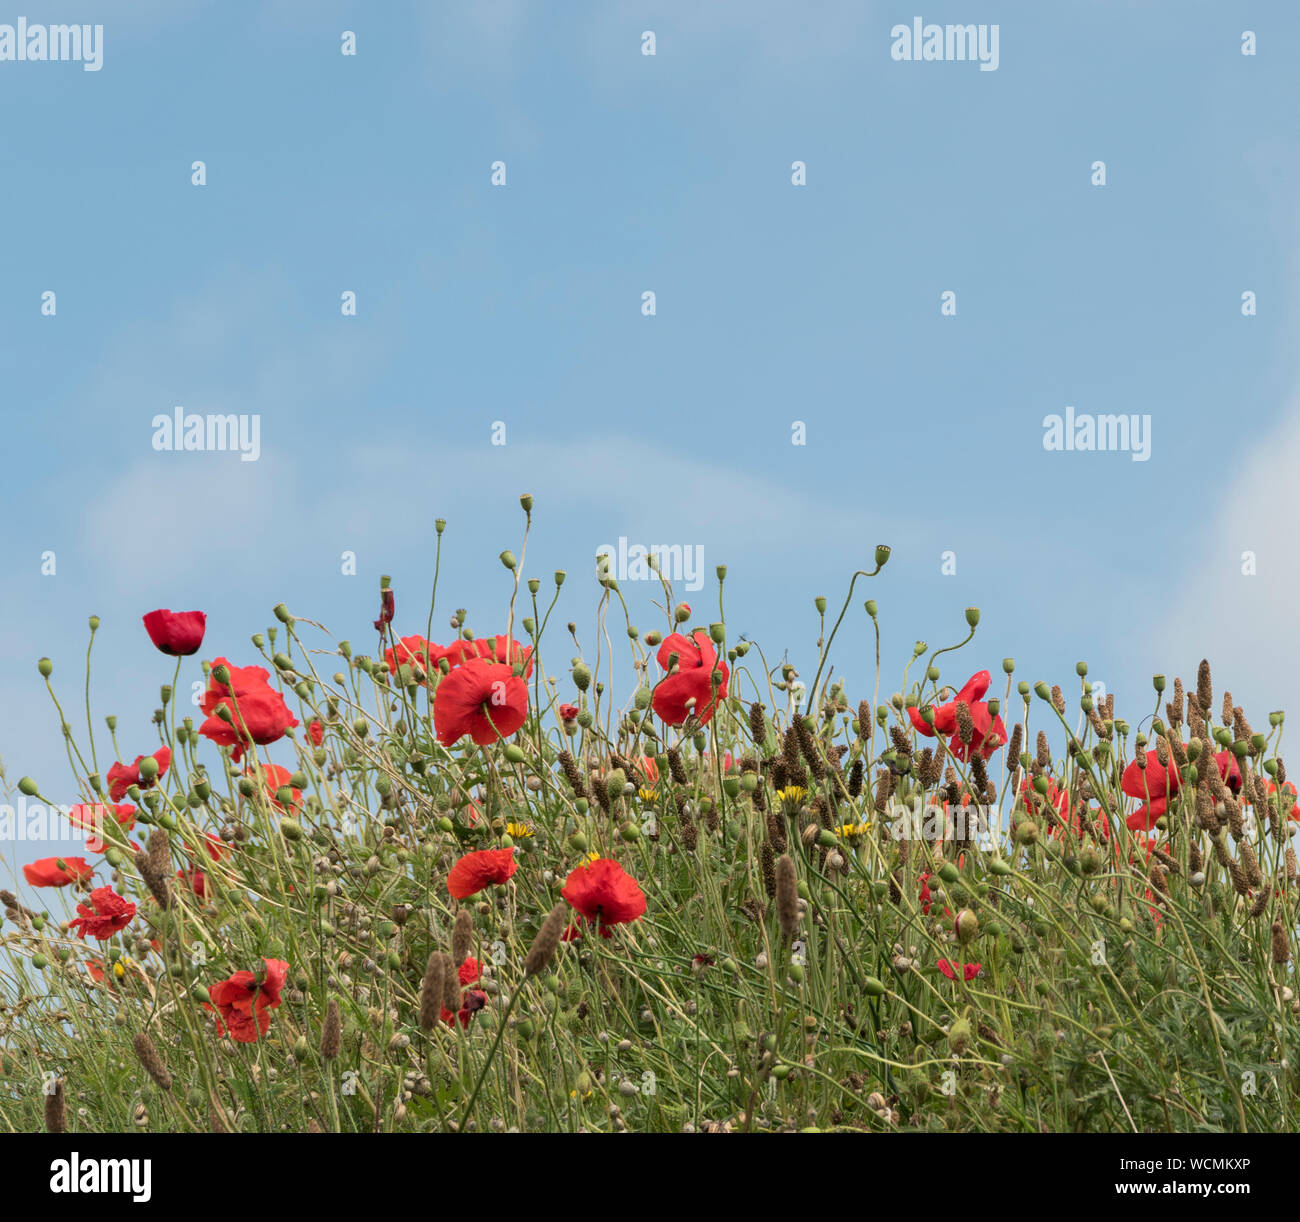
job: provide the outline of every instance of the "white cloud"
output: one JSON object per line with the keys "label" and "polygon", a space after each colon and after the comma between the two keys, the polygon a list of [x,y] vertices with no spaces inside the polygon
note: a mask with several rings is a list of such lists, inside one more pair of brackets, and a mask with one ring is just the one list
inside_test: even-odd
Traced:
{"label": "white cloud", "polygon": [[[1300,684],[1300,651],[1296,647],[1297,607],[1300,603],[1300,499],[1295,496],[1295,472],[1300,469],[1300,393],[1296,393],[1276,433],[1257,442],[1235,465],[1232,477],[1224,480],[1208,465],[1201,480],[1170,489],[1169,504],[1177,519],[1157,528],[1150,547],[1166,548],[1185,562],[1185,574],[1171,594],[1169,615],[1137,640],[1145,658],[1192,682],[1200,658],[1209,658],[1214,677],[1216,702],[1227,688],[1258,730],[1269,711],[1285,707]],[[1243,553],[1254,552],[1256,575],[1243,575]],[[1213,515],[1203,524],[1198,494]],[[1207,460],[1217,452],[1207,447]]]}

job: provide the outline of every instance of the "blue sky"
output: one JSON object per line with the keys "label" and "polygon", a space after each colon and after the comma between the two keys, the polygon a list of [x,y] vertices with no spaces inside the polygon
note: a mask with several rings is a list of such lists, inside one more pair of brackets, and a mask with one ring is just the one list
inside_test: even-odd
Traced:
{"label": "blue sky", "polygon": [[[89,613],[102,616],[92,690],[97,722],[113,711],[128,755],[155,745],[149,718],[172,667],[149,646],[138,617],[156,606],[209,611],[207,655],[254,661],[248,641],[279,600],[369,648],[379,574],[393,575],[402,633],[424,629],[436,517],[448,519],[438,626],[460,605],[479,634],[502,628],[510,585],[495,556],[520,541],[519,493],[537,497],[528,575],[570,571],[560,612],[593,641],[594,551],[616,539],[703,547],[707,572],[726,562],[729,624],[812,677],[818,593],[838,607],[849,576],[885,541],[895,550],[882,579],[857,593],[834,660],[854,696],[870,694],[866,595],[880,604],[888,692],[917,638],[943,645],[964,636],[963,607],[983,608],[979,637],[944,673],[952,681],[1014,654],[1021,678],[1067,683],[1083,657],[1134,722],[1151,711],[1150,674],[1190,674],[1204,655],[1258,726],[1300,679],[1292,628],[1297,423],[1296,284],[1300,9],[1289,3],[739,3],[213,3],[27,4],[0,11],[0,21],[103,23],[103,66],[1,62],[0,374],[7,437],[0,558],[11,580],[0,613],[0,749],[10,782],[30,773],[55,800],[75,800],[57,723],[34,664],[49,654],[63,698],[76,708]],[[154,452],[152,419],[174,409],[260,416],[262,457]],[[999,67],[891,59],[891,28],[924,21],[999,24]],[[1150,415],[1152,454],[1045,452],[1042,419],[1070,405],[1080,413]],[[625,585],[636,618],[650,628],[657,586]],[[561,672],[572,650],[556,639],[550,665]],[[340,316],[341,292],[357,293],[357,316]],[[340,55],[342,31],[356,31],[356,57]],[[943,291],[957,293],[957,316],[940,316]],[[343,551],[356,552],[358,576],[340,575]],[[1242,56],[1242,31],[1256,31],[1258,55]],[[206,162],[207,186],[190,185],[193,161]],[[506,162],[507,185],[491,186],[492,162]]]}

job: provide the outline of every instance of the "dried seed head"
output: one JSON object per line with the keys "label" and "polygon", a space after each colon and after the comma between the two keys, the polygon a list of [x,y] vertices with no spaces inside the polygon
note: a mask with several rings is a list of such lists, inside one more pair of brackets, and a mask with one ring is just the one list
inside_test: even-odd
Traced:
{"label": "dried seed head", "polygon": [[1049,768],[1052,763],[1052,755],[1046,732],[1039,730],[1036,741],[1036,761],[1040,768]]}
{"label": "dried seed head", "polygon": [[443,1007],[454,1012],[460,1008],[462,999],[462,993],[458,970],[460,965],[454,963],[448,953],[442,951],[441,956],[443,964]]}
{"label": "dried seed head", "polygon": [[568,750],[563,750],[558,753],[557,758],[568,781],[577,797],[587,797],[587,788],[586,781],[573,756]]}
{"label": "dried seed head", "polygon": [[1209,662],[1203,658],[1198,667],[1197,676],[1197,698],[1198,710],[1203,718],[1208,717],[1212,704],[1213,694]]}
{"label": "dried seed head", "polygon": [[554,906],[547,916],[533,942],[525,958],[524,971],[526,977],[533,976],[545,970],[555,955],[563,932],[566,916],[566,906],[562,903]]}
{"label": "dried seed head", "polygon": [[455,964],[463,964],[470,952],[473,938],[473,925],[472,914],[469,908],[463,907],[458,912],[454,924],[452,938],[452,958]]}
{"label": "dried seed head", "polygon": [[1300,870],[1297,865],[1297,856],[1293,847],[1289,845],[1286,850],[1284,858],[1285,862],[1286,876],[1290,884],[1294,885],[1300,876]]}
{"label": "dried seed head", "polygon": [[923,785],[928,788],[937,784],[942,779],[942,759],[931,747],[923,748],[917,770],[918,777]]}
{"label": "dried seed head", "polygon": [[863,785],[864,769],[864,760],[860,757],[855,759],[850,770],[847,788],[850,798],[857,799],[861,794]]}
{"label": "dried seed head", "polygon": [[171,907],[173,900],[170,877],[168,872],[160,871],[156,866],[148,848],[136,852],[134,859],[141,876],[160,908],[167,909]]}
{"label": "dried seed head", "polygon": [[1221,712],[1221,717],[1222,723],[1226,726],[1231,726],[1233,723],[1233,711],[1234,707],[1231,693],[1228,691],[1224,691]]}
{"label": "dried seed head", "polygon": [[765,840],[760,846],[760,866],[764,889],[769,899],[775,899],[777,892],[776,855],[772,844]]}
{"label": "dried seed head", "polygon": [[825,763],[815,738],[807,723],[803,718],[798,718],[795,724],[796,734],[800,750],[814,778],[821,779],[825,774]]}
{"label": "dried seed head", "polygon": [[170,875],[171,869],[171,855],[168,831],[163,826],[155,826],[151,831],[147,841],[147,853],[151,867],[158,873],[164,876]]}
{"label": "dried seed head", "polygon": [[1167,711],[1170,722],[1175,725],[1181,725],[1184,717],[1185,699],[1184,687],[1181,678],[1175,678],[1173,689],[1173,700],[1168,704]]}
{"label": "dried seed head", "polygon": [[1266,885],[1259,892],[1255,900],[1250,909],[1249,914],[1251,918],[1257,918],[1261,916],[1267,908],[1272,892],[1271,885]]}
{"label": "dried seed head", "polygon": [[787,942],[792,941],[798,929],[798,901],[796,868],[793,860],[788,854],[784,854],[776,861],[776,890],[775,899],[782,937]]}
{"label": "dried seed head", "polygon": [[444,981],[445,967],[442,952],[433,951],[428,958],[420,992],[419,1025],[426,1032],[433,1030],[440,1018],[445,986]]}
{"label": "dried seed head", "polygon": [[142,1031],[133,1036],[133,1048],[142,1066],[162,1091],[170,1091],[172,1079],[163,1060],[149,1035]]}
{"label": "dried seed head", "polygon": [[1283,964],[1289,961],[1291,956],[1288,937],[1284,927],[1281,923],[1275,922],[1272,926],[1272,959],[1275,964]]}
{"label": "dried seed head", "polygon": [[[339,1057],[342,1045],[342,1030],[340,1009],[336,999],[329,998],[320,1041],[320,1054],[326,1061]],[[421,1026],[424,1019],[422,993],[421,1000]]]}
{"label": "dried seed head", "polygon": [[48,1132],[59,1134],[66,1132],[66,1106],[63,1079],[57,1079],[45,1095],[44,1106],[45,1127]]}
{"label": "dried seed head", "polygon": [[1065,699],[1062,690],[1059,685],[1053,685],[1051,692],[1051,700],[1053,705],[1059,714],[1064,714],[1066,707]]}
{"label": "dried seed head", "polygon": [[964,746],[969,746],[973,740],[975,729],[970,707],[964,700],[956,702],[955,716],[959,740]]}
{"label": "dried seed head", "polygon": [[756,701],[749,707],[749,724],[752,740],[760,749],[765,746],[767,739],[767,726],[764,707],[761,703]]}
{"label": "dried seed head", "polygon": [[1263,876],[1258,859],[1250,843],[1246,840],[1241,840],[1239,844],[1239,851],[1241,862],[1247,878],[1252,888],[1261,886],[1263,882]]}
{"label": "dried seed head", "polygon": [[870,739],[873,734],[873,716],[870,704],[865,699],[859,702],[857,717],[857,727],[859,738]]}
{"label": "dried seed head", "polygon": [[1244,871],[1235,859],[1229,859],[1226,864],[1227,869],[1232,881],[1233,887],[1237,894],[1243,896],[1247,895],[1250,889],[1249,882]]}

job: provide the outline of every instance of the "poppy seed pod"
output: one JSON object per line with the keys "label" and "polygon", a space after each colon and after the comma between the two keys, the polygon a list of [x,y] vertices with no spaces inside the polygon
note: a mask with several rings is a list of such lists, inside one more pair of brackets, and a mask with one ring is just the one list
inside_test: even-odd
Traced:
{"label": "poppy seed pod", "polygon": [[886,545],[877,545],[875,549],[875,560],[877,569],[882,568],[889,560],[891,553],[891,548]]}

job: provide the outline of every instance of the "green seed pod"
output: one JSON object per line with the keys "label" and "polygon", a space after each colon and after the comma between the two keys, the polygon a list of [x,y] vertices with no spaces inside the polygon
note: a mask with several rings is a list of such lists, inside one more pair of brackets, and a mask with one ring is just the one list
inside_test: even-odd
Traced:
{"label": "green seed pod", "polygon": [[47,657],[43,657],[38,662],[38,670],[41,676],[47,678],[52,674],[53,666],[52,661]]}
{"label": "green seed pod", "polygon": [[867,976],[864,980],[863,984],[864,990],[869,997],[878,997],[885,994],[886,988],[882,981],[873,976]]}
{"label": "green seed pod", "polygon": [[505,746],[503,753],[507,761],[513,764],[521,764],[525,762],[526,757],[524,751],[516,744],[510,743]]}
{"label": "green seed pod", "polygon": [[293,819],[285,818],[280,819],[280,829],[281,833],[287,840],[296,841],[301,840],[304,834],[301,825]]}

